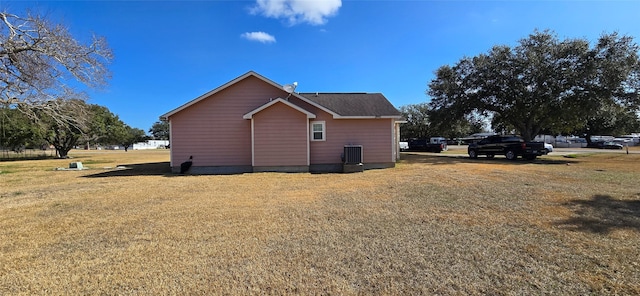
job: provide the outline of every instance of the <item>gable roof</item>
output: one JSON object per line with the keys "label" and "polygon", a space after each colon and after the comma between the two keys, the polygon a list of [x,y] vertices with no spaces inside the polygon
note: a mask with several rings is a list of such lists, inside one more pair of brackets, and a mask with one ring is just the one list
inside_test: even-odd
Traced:
{"label": "gable roof", "polygon": [[316,118],[316,115],[296,105],[291,103],[288,101],[281,98],[277,98],[267,103],[244,115],[243,114],[243,119],[250,119],[254,116],[253,115],[274,105],[277,103],[281,103],[302,113],[307,115],[307,118]]}
{"label": "gable roof", "polygon": [[300,95],[318,104],[323,106],[337,114],[334,118],[368,118],[372,117],[377,118],[401,118],[401,113],[380,93],[300,93]]}
{"label": "gable roof", "polygon": [[[261,75],[253,71],[250,71],[216,88],[186,103],[173,110],[166,113],[160,116],[160,120],[167,120],[171,116],[197,103],[202,100],[223,90],[245,79],[252,76],[257,78],[277,88],[282,89],[282,85],[280,85]],[[301,96],[294,92],[290,94],[324,111],[333,115],[334,117],[339,116],[330,110],[321,105],[320,105]]]}
{"label": "gable roof", "polygon": [[[292,92],[291,96],[295,97],[330,114],[336,119],[380,118],[392,118],[401,119],[401,114],[381,93],[306,93],[304,94]],[[247,78],[253,76],[277,88],[282,89],[282,86],[259,74],[253,71],[250,71],[242,75],[166,113],[160,116],[160,120],[166,120],[171,116]]]}

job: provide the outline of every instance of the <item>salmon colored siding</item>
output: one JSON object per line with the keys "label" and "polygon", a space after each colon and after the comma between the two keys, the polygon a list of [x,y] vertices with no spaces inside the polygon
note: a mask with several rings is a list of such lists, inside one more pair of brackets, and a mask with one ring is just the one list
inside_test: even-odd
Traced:
{"label": "salmon colored siding", "polygon": [[310,142],[311,164],[321,164],[340,163],[344,145],[363,145],[363,163],[386,163],[393,162],[393,128],[392,119],[347,119],[331,120],[327,113],[327,117],[322,116],[318,116],[316,120],[326,120],[326,141],[314,141]]}
{"label": "salmon colored siding", "polygon": [[254,136],[254,166],[304,166],[308,165],[307,115],[282,103],[277,103],[258,113],[253,116]]}
{"label": "salmon colored siding", "polygon": [[240,166],[252,164],[251,153],[251,121],[242,118],[243,115],[269,102],[270,98],[284,97],[288,94],[282,90],[278,89],[256,77],[248,77],[231,86],[204,99],[174,114],[169,118],[171,127],[171,154],[172,166],[178,166],[192,155],[194,166]]}
{"label": "salmon colored siding", "polygon": [[[343,169],[341,156],[345,145],[362,145],[364,168],[377,168],[393,166],[398,155],[396,142],[399,131],[392,106],[380,104],[380,100],[370,103],[358,97],[364,107],[391,106],[381,112],[395,118],[343,118],[333,112],[344,114],[362,114],[377,113],[371,110],[349,113],[356,107],[333,104],[324,97],[309,98],[295,93],[289,94],[272,81],[250,72],[187,103],[162,116],[170,122],[171,165],[174,171],[179,168],[181,163],[193,156],[193,172],[233,173],[259,171],[339,171]],[[310,122],[324,122],[324,141],[311,141]],[[323,103],[336,111],[331,111],[319,105]],[[344,97],[353,104],[353,95]]]}
{"label": "salmon colored siding", "polygon": [[310,141],[310,160],[311,164],[330,164],[341,163],[341,156],[345,145],[363,145],[363,163],[384,163],[395,162],[394,155],[394,128],[393,119],[333,119],[332,115],[299,99],[292,99],[292,102],[315,114],[318,116],[310,121],[325,121],[325,131],[326,141]]}

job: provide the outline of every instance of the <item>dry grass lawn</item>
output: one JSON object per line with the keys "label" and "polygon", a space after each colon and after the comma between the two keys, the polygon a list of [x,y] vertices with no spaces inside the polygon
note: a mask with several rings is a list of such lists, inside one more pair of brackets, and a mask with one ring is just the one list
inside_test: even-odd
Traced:
{"label": "dry grass lawn", "polygon": [[[0,161],[0,294],[342,294],[420,294],[461,295],[598,294],[639,295],[640,289],[640,154],[609,153],[579,155],[575,159],[549,155],[534,162],[478,159],[423,153],[405,153],[397,168],[350,174],[297,174],[265,173],[209,176],[173,175],[168,172],[168,151],[71,151],[71,155],[91,169],[80,171],[54,171],[55,167],[67,167],[71,160]],[[123,164],[128,169],[112,169]]]}

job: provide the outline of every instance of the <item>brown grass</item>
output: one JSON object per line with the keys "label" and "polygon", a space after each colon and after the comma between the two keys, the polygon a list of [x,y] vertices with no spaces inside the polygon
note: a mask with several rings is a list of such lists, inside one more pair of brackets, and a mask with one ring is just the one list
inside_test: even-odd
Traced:
{"label": "brown grass", "polygon": [[[179,176],[168,173],[168,151],[72,151],[71,155],[91,169],[82,171],[53,171],[57,167],[67,167],[70,160],[43,160],[0,162],[0,294],[444,294],[448,295],[471,294],[616,294],[640,294],[640,154],[593,154],[570,159],[551,155],[532,162],[478,159],[423,153],[405,153],[396,168],[351,174],[296,174],[266,173],[212,176]],[[123,164],[128,169],[112,169]]]}

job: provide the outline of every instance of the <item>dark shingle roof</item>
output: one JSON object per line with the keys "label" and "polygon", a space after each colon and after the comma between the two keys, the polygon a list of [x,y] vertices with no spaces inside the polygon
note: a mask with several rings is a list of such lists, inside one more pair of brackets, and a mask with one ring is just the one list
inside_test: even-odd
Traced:
{"label": "dark shingle roof", "polygon": [[401,113],[380,93],[300,93],[298,94],[328,109],[341,116],[401,116]]}

